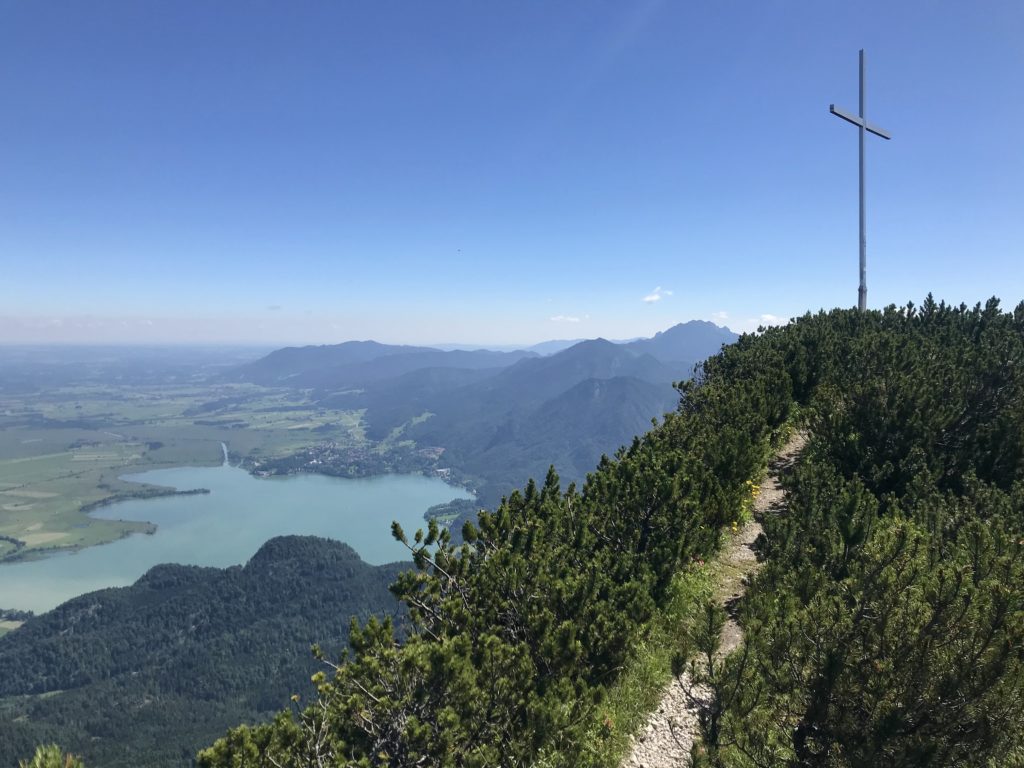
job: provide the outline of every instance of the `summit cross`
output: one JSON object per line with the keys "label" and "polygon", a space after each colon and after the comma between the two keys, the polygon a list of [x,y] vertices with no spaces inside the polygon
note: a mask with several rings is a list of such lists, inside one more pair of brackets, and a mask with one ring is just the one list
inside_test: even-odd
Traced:
{"label": "summit cross", "polygon": [[861,312],[866,311],[867,297],[866,270],[866,218],[865,195],[865,133],[870,132],[887,140],[892,138],[888,132],[867,122],[865,111],[865,60],[864,49],[859,51],[859,116],[854,116],[832,104],[829,109],[831,113],[857,126],[859,131],[859,225],[860,229],[859,262],[860,279],[858,293],[858,307]]}

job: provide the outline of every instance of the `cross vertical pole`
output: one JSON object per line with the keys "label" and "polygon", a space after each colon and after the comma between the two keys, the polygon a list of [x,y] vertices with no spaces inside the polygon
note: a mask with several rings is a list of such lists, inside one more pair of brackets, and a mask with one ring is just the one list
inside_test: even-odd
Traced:
{"label": "cross vertical pole", "polygon": [[892,137],[888,132],[867,122],[865,103],[865,55],[862,48],[859,53],[859,115],[855,116],[833,105],[829,105],[831,113],[857,126],[859,135],[859,274],[858,307],[860,311],[865,311],[867,306],[866,262],[867,243],[866,238],[865,152],[865,135],[869,132],[888,140]]}
{"label": "cross vertical pole", "polygon": [[859,116],[862,122],[858,127],[859,137],[859,276],[858,307],[861,312],[865,311],[867,306],[866,259],[867,246],[866,233],[865,159],[865,58],[864,51],[862,48],[859,52]]}

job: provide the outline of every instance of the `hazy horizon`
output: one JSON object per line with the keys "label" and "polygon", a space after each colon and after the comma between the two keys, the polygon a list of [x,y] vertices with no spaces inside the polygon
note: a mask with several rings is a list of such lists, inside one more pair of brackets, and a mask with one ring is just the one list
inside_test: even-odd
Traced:
{"label": "hazy horizon", "polygon": [[[140,340],[134,341],[98,341],[92,337],[80,340],[0,341],[0,348],[85,348],[89,347],[118,349],[123,348],[155,349],[168,348],[197,349],[272,349],[284,346],[317,346],[337,344],[353,341],[372,341],[387,344],[431,347],[441,349],[476,349],[517,350],[552,342],[576,342],[584,340],[602,338],[615,343],[624,343],[642,338],[649,338],[681,323],[692,322],[688,320],[672,324],[652,332],[633,335],[609,334],[598,334],[594,336],[577,336],[569,335],[537,339],[532,341],[511,342],[455,341],[451,340],[415,342],[400,338],[386,339],[366,337],[354,338],[341,338],[331,341],[284,340],[271,342],[265,340],[239,341],[189,341],[185,340],[163,341]],[[696,322],[709,322],[725,330],[740,333],[723,322],[708,321],[697,319]],[[93,330],[88,325],[85,330]],[[4,318],[0,318],[1,327]]]}

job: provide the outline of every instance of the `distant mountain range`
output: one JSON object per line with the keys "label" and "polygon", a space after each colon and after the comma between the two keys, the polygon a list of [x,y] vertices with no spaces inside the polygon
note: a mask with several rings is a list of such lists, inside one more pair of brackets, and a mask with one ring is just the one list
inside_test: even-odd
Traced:
{"label": "distant mountain range", "polygon": [[260,359],[236,369],[229,377],[266,386],[282,386],[306,389],[330,389],[369,384],[418,370],[433,368],[448,368],[470,370],[501,368],[537,354],[523,351],[501,352],[486,350],[442,350],[433,348],[382,344],[372,341],[352,341],[335,345],[281,348]]}
{"label": "distant mountain range", "polygon": [[229,378],[265,385],[312,390],[322,406],[343,409],[365,409],[368,437],[379,440],[399,429],[419,446],[445,448],[443,462],[476,484],[481,505],[490,506],[532,476],[541,477],[552,463],[565,481],[582,480],[600,458],[649,428],[651,420],[674,408],[679,398],[671,384],[691,376],[695,365],[737,339],[737,334],[706,321],[682,323],[650,338],[617,343],[601,339],[540,344],[527,351],[445,350],[356,341],[335,345],[281,349],[232,371]]}
{"label": "distant mountain range", "polygon": [[[450,346],[444,348],[385,344],[373,341],[349,341],[340,344],[281,348],[233,370],[227,378],[270,386],[279,385],[300,388],[327,388],[374,382],[424,368],[454,368],[475,370],[506,367],[526,358],[552,356],[592,340],[553,340],[514,350],[472,349]],[[610,343],[638,352],[646,352],[662,362],[694,364],[725,344],[734,342],[738,336],[730,330],[705,321],[692,321],[676,325],[650,338]]]}
{"label": "distant mountain range", "polygon": [[639,339],[624,344],[625,347],[639,353],[646,353],[666,363],[680,363],[691,367],[696,363],[715,353],[725,344],[730,344],[737,340],[738,335],[726,328],[704,321],[692,321],[684,324],[679,324],[648,339]]}

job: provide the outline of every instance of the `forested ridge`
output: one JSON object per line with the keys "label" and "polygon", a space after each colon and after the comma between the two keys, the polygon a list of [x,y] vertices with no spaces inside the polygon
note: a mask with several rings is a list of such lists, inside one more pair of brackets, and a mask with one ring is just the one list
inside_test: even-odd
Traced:
{"label": "forested ridge", "polygon": [[929,299],[918,309],[809,318],[777,334],[792,375],[795,396],[806,403],[811,440],[800,465],[788,481],[788,511],[764,520],[766,565],[751,587],[741,610],[747,644],[715,671],[716,704],[706,726],[705,764],[732,766],[1015,766],[1024,765],[1024,316],[1024,303],[1011,314],[1001,313],[996,301],[971,309],[937,305]]}
{"label": "forested ridge", "polygon": [[313,537],[288,536],[269,540],[246,565],[224,569],[177,565],[157,565],[130,587],[108,589],[84,595],[30,620],[18,630],[0,638],[0,765],[9,766],[30,755],[36,743],[52,741],[84,757],[88,765],[133,768],[189,764],[196,750],[236,723],[269,718],[291,694],[313,691],[307,680],[317,667],[308,650],[313,642],[329,644],[336,655],[345,643],[350,617],[397,611],[399,607],[386,587],[407,564],[369,566],[346,544]]}

